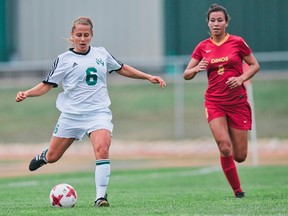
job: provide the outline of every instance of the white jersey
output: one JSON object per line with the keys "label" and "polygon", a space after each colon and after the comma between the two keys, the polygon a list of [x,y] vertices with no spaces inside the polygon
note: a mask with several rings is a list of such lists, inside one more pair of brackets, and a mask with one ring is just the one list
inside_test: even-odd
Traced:
{"label": "white jersey", "polygon": [[80,114],[92,113],[109,107],[111,103],[110,98],[108,94],[106,77],[108,72],[116,71],[122,68],[123,64],[117,60],[102,47],[90,47],[86,54],[74,52],[72,49],[58,56],[50,72],[42,83],[52,84],[56,88],[61,81],[64,91],[58,95],[56,106],[60,111],[65,113]]}

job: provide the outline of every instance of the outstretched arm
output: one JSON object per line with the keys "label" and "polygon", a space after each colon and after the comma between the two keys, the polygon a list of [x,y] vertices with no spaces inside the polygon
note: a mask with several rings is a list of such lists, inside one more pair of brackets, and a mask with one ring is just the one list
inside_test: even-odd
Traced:
{"label": "outstretched arm", "polygon": [[164,86],[165,88],[166,84],[164,80],[160,77],[159,76],[155,76],[145,73],[134,68],[128,65],[124,64],[122,68],[118,71],[117,72],[121,75],[132,78],[139,79],[146,79],[150,81],[150,82],[154,84],[159,83],[159,86],[163,88]]}
{"label": "outstretched arm", "polygon": [[15,102],[20,102],[24,100],[28,97],[35,97],[40,96],[46,93],[53,88],[53,85],[41,83],[39,83],[39,84],[32,88],[28,90],[24,91],[19,91],[16,96],[15,100],[17,101]]}

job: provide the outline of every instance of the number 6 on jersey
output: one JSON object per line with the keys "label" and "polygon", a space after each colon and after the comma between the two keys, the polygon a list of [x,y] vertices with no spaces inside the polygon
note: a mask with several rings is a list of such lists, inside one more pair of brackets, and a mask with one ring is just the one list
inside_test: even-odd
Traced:
{"label": "number 6 on jersey", "polygon": [[92,67],[91,67],[87,69],[86,72],[87,76],[86,77],[86,83],[90,86],[96,85],[98,77],[97,76],[96,72],[97,72],[96,68]]}

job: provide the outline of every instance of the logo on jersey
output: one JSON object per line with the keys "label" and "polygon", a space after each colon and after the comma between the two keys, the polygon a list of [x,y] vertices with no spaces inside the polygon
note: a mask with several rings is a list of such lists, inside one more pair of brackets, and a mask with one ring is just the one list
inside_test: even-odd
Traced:
{"label": "logo on jersey", "polygon": [[224,57],[223,57],[211,59],[211,63],[214,63],[225,62],[229,60],[228,56]]}
{"label": "logo on jersey", "polygon": [[78,64],[75,62],[74,61],[72,68],[76,67]]}
{"label": "logo on jersey", "polygon": [[96,62],[99,66],[100,65],[104,66],[104,62],[101,58],[99,59],[96,58]]}
{"label": "logo on jersey", "polygon": [[212,51],[213,50],[207,50],[204,52],[208,53]]}

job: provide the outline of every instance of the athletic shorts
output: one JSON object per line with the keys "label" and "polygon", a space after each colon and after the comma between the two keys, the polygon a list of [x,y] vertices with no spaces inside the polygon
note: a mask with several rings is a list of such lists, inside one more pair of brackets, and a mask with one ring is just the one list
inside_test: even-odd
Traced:
{"label": "athletic shorts", "polygon": [[220,117],[225,117],[227,118],[227,122],[230,127],[241,130],[251,130],[252,124],[252,119],[251,108],[248,102],[247,102],[243,105],[221,105],[208,103],[210,104],[205,104],[205,109],[207,121],[209,122],[213,119]]}
{"label": "athletic shorts", "polygon": [[113,130],[112,115],[112,114],[109,108],[107,110],[90,114],[79,114],[61,113],[53,133],[53,136],[57,137],[66,138],[74,138],[77,140],[81,141],[86,133],[86,135],[88,135],[92,132],[96,130],[103,129],[110,131],[111,135]]}

